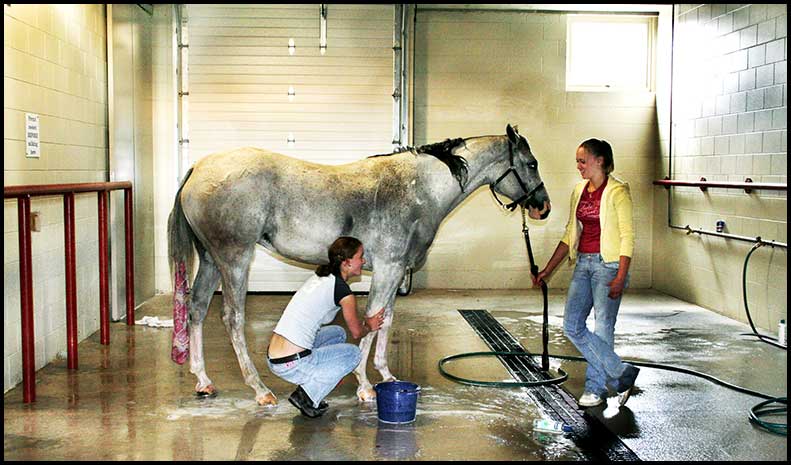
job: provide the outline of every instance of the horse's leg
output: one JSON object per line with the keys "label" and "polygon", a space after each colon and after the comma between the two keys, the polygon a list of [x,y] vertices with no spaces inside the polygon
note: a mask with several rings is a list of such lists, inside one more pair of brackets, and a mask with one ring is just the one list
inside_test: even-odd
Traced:
{"label": "horse's leg", "polygon": [[259,405],[277,405],[277,399],[261,380],[256,368],[249,356],[244,330],[245,316],[245,304],[248,285],[249,267],[254,255],[254,245],[238,254],[238,249],[228,252],[228,259],[220,266],[223,288],[223,320],[232,343],[246,384],[252,388],[256,394],[255,399]]}
{"label": "horse's leg", "polygon": [[[377,398],[375,392],[370,382],[367,378],[366,370],[367,360],[371,345],[375,334],[372,332],[363,337],[360,342],[361,358],[361,362],[354,371],[354,374],[358,382],[357,395],[359,400],[366,402],[373,401]],[[371,294],[369,292],[369,299]]]}
{"label": "horse's leg", "polygon": [[[377,341],[374,359],[374,366],[380,373],[384,381],[395,381],[396,379],[389,369],[387,359],[387,350],[389,339],[389,331],[392,325],[394,314],[394,305],[398,287],[403,279],[404,267],[396,267],[391,270],[383,298],[385,303],[385,316],[383,324],[377,333]],[[375,308],[378,309],[383,306],[377,303]],[[374,310],[369,306],[369,311]]]}
{"label": "horse's leg", "polygon": [[[404,269],[402,265],[376,265],[367,304],[366,316],[372,315],[384,307],[385,311],[385,322],[378,332],[379,336],[374,363],[375,368],[379,370],[385,380],[395,379],[388,369],[386,357],[387,345],[387,332],[392,322],[392,313],[395,294],[403,276]],[[367,378],[366,371],[367,358],[376,332],[371,332],[361,340],[360,345],[362,356],[361,362],[354,372],[359,384],[357,391],[358,399],[362,401],[375,401],[376,395],[371,384]]]}
{"label": "horse's leg", "polygon": [[381,374],[383,381],[395,381],[396,379],[389,369],[387,359],[387,350],[389,339],[389,330],[392,324],[393,318],[393,311],[395,295],[388,306],[385,307],[385,317],[383,325],[377,333],[377,341],[374,359],[374,366]]}
{"label": "horse's leg", "polygon": [[190,296],[189,316],[190,358],[190,371],[199,379],[195,389],[198,395],[214,395],[216,390],[206,373],[203,352],[202,327],[211,299],[219,284],[220,274],[208,253],[204,250],[199,253],[200,263]]}

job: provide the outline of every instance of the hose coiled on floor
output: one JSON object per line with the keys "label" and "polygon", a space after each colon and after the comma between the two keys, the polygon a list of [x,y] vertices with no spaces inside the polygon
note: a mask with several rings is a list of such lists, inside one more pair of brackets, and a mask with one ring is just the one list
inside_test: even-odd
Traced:
{"label": "hose coiled on floor", "polygon": [[779,348],[787,350],[787,346],[784,346],[778,343],[776,338],[769,336],[759,334],[752,320],[749,310],[747,295],[747,270],[750,257],[757,249],[764,245],[762,242],[756,242],[747,255],[744,262],[743,269],[742,283],[743,285],[743,300],[745,312],[750,326],[753,332],[751,333],[743,333],[742,335],[754,336],[761,340],[761,341]]}
{"label": "hose coiled on floor", "polygon": [[[708,374],[689,369],[669,365],[647,362],[640,362],[629,360],[622,360],[634,365],[684,373],[699,377],[732,390],[745,394],[766,399],[750,408],[749,421],[760,428],[774,434],[787,436],[787,424],[769,422],[759,417],[766,416],[776,416],[787,412],[787,397],[775,397],[728,383]],[[474,352],[454,355],[441,359],[438,365],[439,371],[444,377],[463,384],[488,387],[534,387],[552,384],[558,384],[566,380],[568,376],[564,371],[558,368],[560,376],[553,379],[531,382],[494,382],[474,380],[459,377],[449,374],[444,370],[443,365],[450,360],[478,356],[510,356],[523,355],[528,356],[532,354],[517,352]],[[750,256],[764,244],[759,239],[746,256],[743,269],[743,289],[744,305],[748,320],[754,333],[746,335],[756,336],[762,341],[779,348],[787,350],[787,347],[777,343],[775,338],[758,334],[751,318],[747,301],[746,273]],[[546,284],[542,283],[544,302],[543,343],[542,364],[543,372],[547,373],[548,367],[547,358],[552,358],[575,361],[585,361],[584,357],[553,355],[547,353],[547,295]],[[523,211],[523,227],[531,268],[533,276],[537,275],[537,267],[534,262]]]}
{"label": "hose coiled on floor", "polygon": [[[759,418],[763,416],[776,416],[782,414],[787,415],[787,397],[768,397],[766,401],[757,404],[750,409],[749,419],[751,423],[771,433],[780,435],[787,436],[787,421],[786,424],[770,422]],[[745,258],[743,269],[742,281],[743,287],[743,302],[746,315],[753,333],[741,333],[744,335],[757,337],[761,341],[787,351],[787,347],[778,343],[776,338],[769,336],[759,334],[752,320],[749,308],[747,296],[747,270],[750,257],[757,249],[765,244],[759,240],[751,249]],[[772,406],[772,404],[777,404],[777,406]]]}

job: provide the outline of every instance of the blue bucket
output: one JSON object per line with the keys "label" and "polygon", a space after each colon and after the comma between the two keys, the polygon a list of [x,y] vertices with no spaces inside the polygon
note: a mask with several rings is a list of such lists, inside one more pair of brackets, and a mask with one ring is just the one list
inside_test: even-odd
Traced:
{"label": "blue bucket", "polygon": [[377,408],[378,418],[381,422],[398,424],[414,422],[416,415],[416,408],[418,395],[420,391],[420,387],[414,383],[402,381],[381,382],[374,386],[377,396]]}

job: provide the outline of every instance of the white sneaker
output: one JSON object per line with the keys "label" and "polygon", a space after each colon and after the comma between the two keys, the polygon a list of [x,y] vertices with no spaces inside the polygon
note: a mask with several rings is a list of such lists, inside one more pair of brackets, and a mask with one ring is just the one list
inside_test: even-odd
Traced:
{"label": "white sneaker", "polygon": [[597,406],[603,403],[605,401],[601,397],[594,393],[589,392],[585,391],[579,400],[578,404],[583,407],[592,407]]}

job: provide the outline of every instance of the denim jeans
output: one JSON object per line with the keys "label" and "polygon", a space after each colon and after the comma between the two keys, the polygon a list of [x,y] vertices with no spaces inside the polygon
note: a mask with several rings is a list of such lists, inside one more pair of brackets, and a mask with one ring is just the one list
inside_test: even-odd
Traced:
{"label": "denim jeans", "polygon": [[311,355],[301,359],[280,364],[273,364],[267,359],[268,366],[273,374],[291,383],[300,385],[314,403],[314,407],[318,407],[319,403],[333,390],[342,378],[354,370],[359,364],[361,360],[361,352],[357,345],[346,343],[346,331],[340,326],[331,325],[322,327],[317,333]]}
{"label": "denim jeans", "polygon": [[[614,351],[614,331],[621,298],[612,299],[608,296],[610,289],[608,285],[617,275],[619,262],[604,262],[599,253],[579,253],[576,265],[569,288],[564,318],[564,333],[577,348],[588,363],[586,374],[585,391],[593,393],[603,398],[607,395],[607,386],[615,387],[626,366]],[[595,311],[595,328],[593,332],[588,329],[586,321],[593,307]]]}

